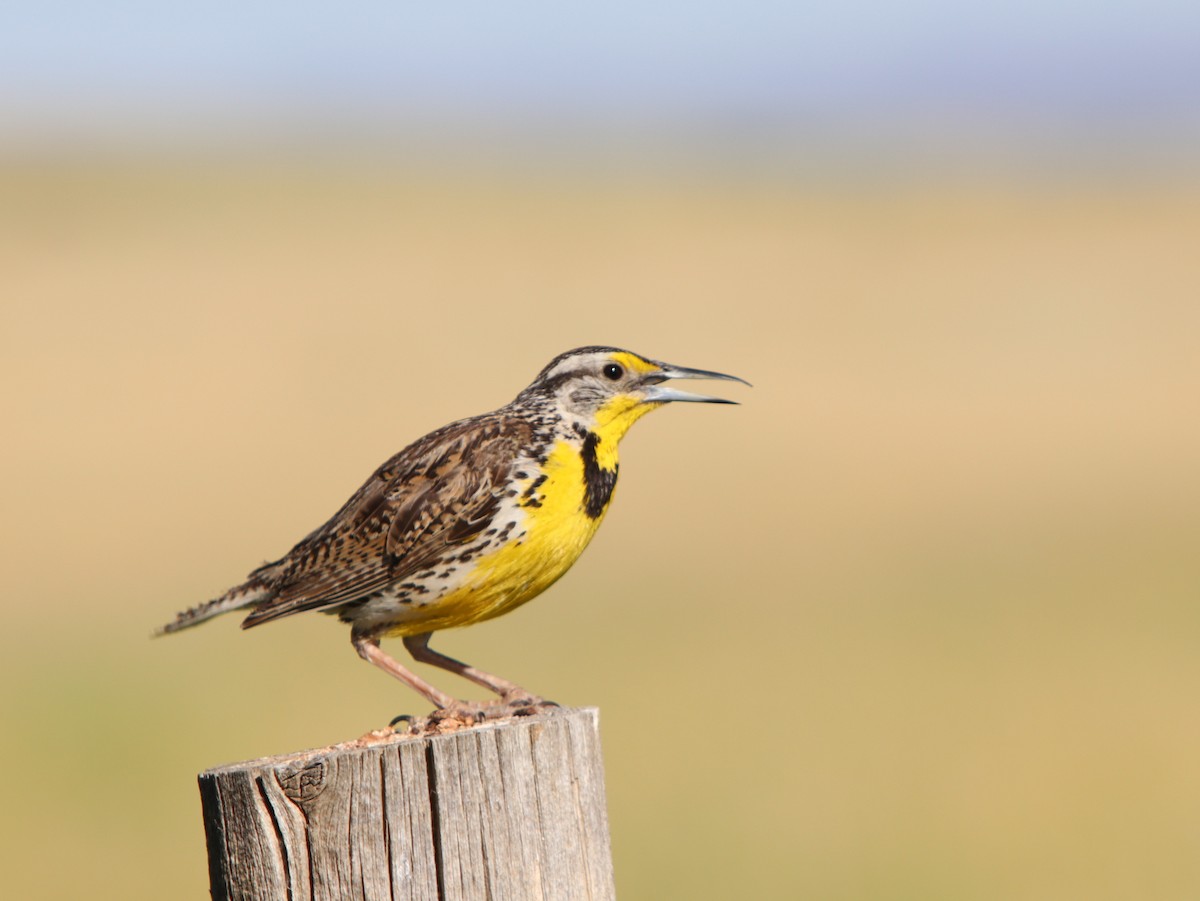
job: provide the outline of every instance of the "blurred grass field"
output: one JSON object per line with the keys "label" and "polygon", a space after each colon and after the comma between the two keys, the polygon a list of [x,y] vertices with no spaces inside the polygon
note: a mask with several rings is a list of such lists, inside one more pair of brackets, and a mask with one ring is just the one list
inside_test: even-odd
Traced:
{"label": "blurred grass field", "polygon": [[736,373],[756,387],[718,386],[741,408],[671,407],[640,423],[625,441],[617,501],[592,548],[559,586],[510,617],[436,639],[435,646],[568,703],[601,707],[618,886],[621,898],[1182,899],[1200,896],[1200,554],[1200,185],[1187,181],[896,180],[861,186],[780,179],[550,175],[249,164],[243,166],[9,167],[0,171],[0,338],[6,495],[0,524],[7,597],[0,649],[5,789],[0,834],[8,898],[203,898],[208,879],[194,773],[211,765],[350,739],[419,704],[352,653],[344,626],[312,615],[243,634],[231,618],[161,641],[147,636],[177,610],[217,593],[324,521],[384,458],[434,426],[505,403],[559,350],[608,342],[668,361]]}

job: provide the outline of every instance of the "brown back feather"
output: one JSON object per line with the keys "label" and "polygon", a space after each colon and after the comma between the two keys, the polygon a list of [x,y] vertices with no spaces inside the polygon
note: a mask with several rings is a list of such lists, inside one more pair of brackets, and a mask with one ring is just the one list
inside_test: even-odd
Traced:
{"label": "brown back feather", "polygon": [[515,459],[532,438],[532,425],[518,418],[494,413],[454,423],[425,436],[387,461],[328,522],[301,541],[284,558],[259,570],[272,579],[276,593],[255,608],[242,624],[246,628],[302,611],[334,607],[369,595],[430,568],[456,545],[468,542],[486,528],[496,512]]}

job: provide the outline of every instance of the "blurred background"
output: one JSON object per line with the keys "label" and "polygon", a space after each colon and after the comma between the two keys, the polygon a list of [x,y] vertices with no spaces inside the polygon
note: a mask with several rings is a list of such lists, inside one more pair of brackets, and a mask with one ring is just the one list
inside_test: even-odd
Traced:
{"label": "blurred background", "polygon": [[213,765],[351,739],[421,705],[354,655],[344,626],[313,615],[242,634],[231,617],[165,640],[148,636],[178,610],[215,595],[324,521],[384,458],[438,424],[504,404],[558,351],[607,342],[675,363],[737,373],[756,387],[716,386],[744,406],[669,408],[639,424],[624,442],[621,486],[607,524],[576,568],[545,596],[502,620],[439,636],[436,647],[570,704],[601,707],[618,888],[622,898],[1184,899],[1200,896],[1200,612],[1196,550],[1200,534],[1200,8],[1188,2],[798,3],[401,4],[56,2],[0,10],[0,340],[5,601],[0,643],[1,765],[12,776],[0,819],[5,895],[15,898],[203,898],[208,880],[194,774]]}

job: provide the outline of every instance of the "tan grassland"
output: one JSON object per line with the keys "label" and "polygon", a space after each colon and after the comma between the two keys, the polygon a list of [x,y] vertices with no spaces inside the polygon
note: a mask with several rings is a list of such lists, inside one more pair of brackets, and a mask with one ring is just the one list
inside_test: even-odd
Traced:
{"label": "tan grassland", "polygon": [[623,899],[1182,899],[1200,897],[1200,190],[1180,182],[902,180],[828,184],[767,178],[507,175],[381,167],[10,167],[0,172],[0,312],[4,589],[0,668],[5,786],[0,823],[6,898],[203,898],[208,886],[194,773],[210,765],[349,739],[419,706],[414,697],[354,657],[344,626],[310,615],[243,634],[230,618],[163,640],[148,635],[178,609],[213,595],[323,521],[385,457],[434,426],[505,403],[559,350],[607,342],[680,364],[738,373],[756,386],[713,385],[744,406],[667,408],[638,424],[624,444],[618,498],[593,547],[560,585],[508,618],[440,637],[435,646],[570,704],[601,707],[619,893]]}

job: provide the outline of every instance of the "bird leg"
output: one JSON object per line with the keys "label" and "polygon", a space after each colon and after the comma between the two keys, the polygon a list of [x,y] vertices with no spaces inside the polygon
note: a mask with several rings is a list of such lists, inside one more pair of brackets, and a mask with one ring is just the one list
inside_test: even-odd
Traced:
{"label": "bird leg", "polygon": [[401,681],[417,692],[437,707],[443,710],[461,705],[461,702],[424,681],[381,650],[378,638],[365,635],[352,635],[352,643],[360,656]]}
{"label": "bird leg", "polygon": [[414,718],[403,714],[392,721],[393,729],[400,721],[406,721],[410,732],[435,729],[448,720],[468,724],[478,723],[490,717],[510,715],[523,716],[532,715],[538,707],[557,706],[529,693],[516,684],[485,673],[427,647],[431,632],[420,635],[407,637],[403,640],[414,659],[458,674],[500,695],[507,710],[502,714],[495,703],[462,701],[443,692],[426,682],[381,650],[378,637],[367,634],[352,635],[352,642],[360,656],[401,681],[436,706],[437,710],[427,718]]}
{"label": "bird leg", "polygon": [[427,645],[433,633],[423,633],[404,637],[403,642],[414,660],[444,669],[457,674],[501,696],[506,703],[514,704],[520,701],[520,706],[525,707],[535,706],[546,702],[514,683],[475,668],[455,659],[435,651]]}

